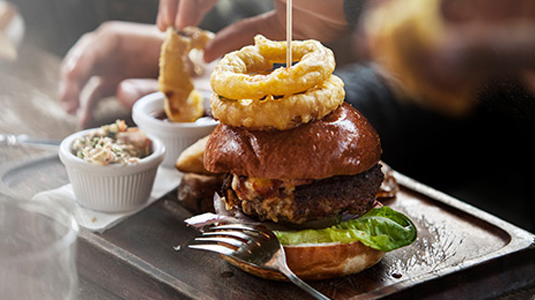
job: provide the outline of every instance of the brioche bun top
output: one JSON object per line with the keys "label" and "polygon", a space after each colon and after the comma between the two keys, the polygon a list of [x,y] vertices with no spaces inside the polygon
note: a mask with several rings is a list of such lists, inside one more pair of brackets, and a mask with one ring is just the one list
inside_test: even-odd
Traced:
{"label": "brioche bun top", "polygon": [[219,124],[212,133],[207,143],[204,155],[204,165],[207,170],[216,173],[231,173],[256,178],[279,179],[322,179],[338,175],[352,175],[360,173],[369,169],[379,162],[382,151],[378,134],[366,118],[350,105],[344,102],[337,110],[321,119],[289,130],[279,131],[275,130],[267,131],[250,130],[242,127],[234,127],[223,124]]}

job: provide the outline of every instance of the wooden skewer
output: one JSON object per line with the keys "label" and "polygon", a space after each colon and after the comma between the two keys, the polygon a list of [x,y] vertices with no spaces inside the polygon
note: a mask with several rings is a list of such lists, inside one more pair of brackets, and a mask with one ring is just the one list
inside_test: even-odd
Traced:
{"label": "wooden skewer", "polygon": [[287,44],[286,67],[288,68],[292,66],[292,49],[291,45],[292,37],[292,0],[287,0],[286,7],[286,32]]}

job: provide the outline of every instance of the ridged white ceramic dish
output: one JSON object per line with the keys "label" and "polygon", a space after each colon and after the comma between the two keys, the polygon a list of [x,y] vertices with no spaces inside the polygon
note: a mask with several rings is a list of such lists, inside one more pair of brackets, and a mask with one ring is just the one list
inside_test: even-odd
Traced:
{"label": "ridged white ceramic dish", "polygon": [[87,134],[94,129],[89,129],[72,134],[65,138],[59,146],[59,158],[65,166],[77,200],[80,205],[90,209],[106,212],[124,212],[136,209],[146,203],[149,199],[158,167],[163,160],[165,153],[165,147],[159,139],[148,134],[147,135],[152,142],[153,152],[148,156],[141,159],[139,163],[124,165],[110,165],[102,166],[94,165],[75,156],[70,149],[74,140]]}
{"label": "ridged white ceramic dish", "polygon": [[158,138],[164,143],[166,150],[166,154],[162,165],[173,169],[177,159],[181,152],[201,138],[210,134],[218,123],[212,118],[207,117],[201,118],[195,122],[186,122],[182,123],[169,121],[160,119],[156,116],[163,114],[164,102],[164,95],[160,92],[156,92],[143,97],[134,104],[132,111],[132,116],[133,120],[140,129],[149,134]]}

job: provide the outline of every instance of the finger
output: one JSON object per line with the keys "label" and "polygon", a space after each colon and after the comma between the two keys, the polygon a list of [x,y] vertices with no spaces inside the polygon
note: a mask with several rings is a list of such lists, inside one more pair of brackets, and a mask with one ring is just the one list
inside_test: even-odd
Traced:
{"label": "finger", "polygon": [[505,22],[520,18],[531,19],[535,18],[535,2],[531,0],[472,0],[468,1],[462,0],[442,0],[441,5],[441,11],[446,20],[456,22],[479,21],[494,23]]}
{"label": "finger", "polygon": [[204,50],[204,59],[206,62],[210,62],[222,56],[227,53],[241,48],[246,45],[250,45],[254,43],[254,36],[261,33],[270,39],[277,40],[285,39],[285,27],[280,22],[274,10],[260,15],[239,21],[221,30],[206,46]]}
{"label": "finger", "polygon": [[423,76],[429,81],[444,88],[451,88],[464,85],[487,78],[508,73],[516,73],[528,70],[535,70],[535,37],[530,37],[529,32],[533,32],[534,28],[517,28],[498,26],[481,28],[467,25],[448,31],[434,51],[428,54],[426,63],[419,65]]}
{"label": "finger", "polygon": [[117,98],[124,108],[128,110],[131,110],[135,102],[144,96],[154,92],[158,91],[158,81],[155,79],[125,79],[118,85],[116,94]]}
{"label": "finger", "polygon": [[104,77],[94,76],[88,81],[80,96],[81,100],[81,104],[77,114],[80,125],[84,128],[91,126],[94,120],[94,111],[98,103],[104,98],[114,95],[118,85],[122,78],[116,77]]}
{"label": "finger", "polygon": [[95,61],[95,56],[90,45],[94,38],[93,32],[82,36],[76,44],[71,49],[67,54],[61,64],[60,71],[59,97],[65,108],[69,113],[75,112],[79,105],[80,100],[79,95],[92,73],[91,69]]}
{"label": "finger", "polygon": [[199,1],[195,0],[181,0],[180,2],[178,11],[174,20],[174,26],[179,29],[181,29],[187,26],[193,26],[197,25],[201,18],[200,12]]}
{"label": "finger", "polygon": [[441,50],[445,57],[447,63],[460,68],[471,69],[486,71],[495,71],[529,69],[535,69],[535,36],[532,34],[535,30],[535,25],[521,25],[482,27],[462,27],[449,35],[445,40],[444,45]]}
{"label": "finger", "polygon": [[75,82],[69,82],[65,79],[61,79],[59,86],[59,94],[60,100],[63,106],[64,110],[71,114],[75,112],[79,106],[80,101],[78,96],[81,89],[80,85]]}
{"label": "finger", "polygon": [[[293,28],[305,28],[312,27],[316,30],[323,26],[323,31],[328,30],[333,26],[347,27],[348,26],[344,10],[344,0],[330,0],[328,5],[325,5],[325,0],[302,0],[293,2]],[[281,16],[285,17],[286,5],[285,1],[281,2],[275,2],[275,8],[281,12],[285,12]],[[319,32],[318,34],[323,34],[325,33]]]}
{"label": "finger", "polygon": [[174,26],[174,21],[177,14],[179,4],[179,0],[160,0],[158,9],[158,13],[156,23],[159,30],[164,31],[170,26]]}
{"label": "finger", "polygon": [[181,0],[179,6],[174,23],[175,27],[180,29],[189,26],[197,26],[204,17],[206,13],[212,9],[219,0]]}

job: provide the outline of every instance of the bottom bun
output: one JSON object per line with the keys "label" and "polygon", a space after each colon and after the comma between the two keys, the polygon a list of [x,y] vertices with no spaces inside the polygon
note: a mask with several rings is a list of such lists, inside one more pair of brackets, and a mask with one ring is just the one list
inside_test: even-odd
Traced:
{"label": "bottom bun", "polygon": [[[298,246],[284,246],[288,267],[300,278],[304,280],[318,280],[344,276],[360,272],[365,269],[370,267],[380,261],[384,255],[384,252],[366,246],[360,242],[345,243],[334,243],[323,245],[319,244]],[[238,261],[232,258],[223,255],[221,256],[231,264],[248,273],[264,278],[274,280],[288,280],[285,276],[275,271],[258,268]]]}

